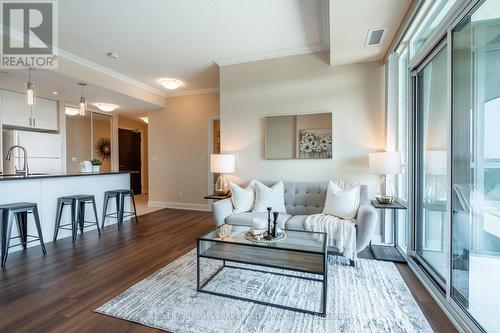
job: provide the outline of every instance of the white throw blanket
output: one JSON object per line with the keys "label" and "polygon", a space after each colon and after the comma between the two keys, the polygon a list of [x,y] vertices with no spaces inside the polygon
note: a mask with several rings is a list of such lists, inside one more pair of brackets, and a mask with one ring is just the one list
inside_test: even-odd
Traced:
{"label": "white throw blanket", "polygon": [[307,217],[305,223],[305,230],[316,232],[323,232],[327,233],[327,245],[334,247],[345,257],[351,260],[357,259],[356,242],[356,232],[355,223],[350,220],[341,219],[332,215],[316,214]]}

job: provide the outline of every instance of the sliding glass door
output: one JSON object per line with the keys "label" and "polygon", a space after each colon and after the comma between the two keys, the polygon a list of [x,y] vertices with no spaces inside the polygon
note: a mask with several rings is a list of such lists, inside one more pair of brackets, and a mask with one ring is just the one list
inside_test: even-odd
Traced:
{"label": "sliding glass door", "polygon": [[447,192],[448,188],[447,167],[448,137],[448,127],[449,129],[447,94],[448,70],[447,51],[446,46],[442,46],[423,67],[418,70],[417,77],[417,108],[416,112],[417,130],[416,136],[417,140],[417,166],[417,177],[416,188],[417,198],[415,210],[417,215],[416,224],[416,253],[421,262],[440,284],[444,286],[446,281],[447,257],[445,244],[445,230],[447,211]]}
{"label": "sliding glass door", "polygon": [[500,1],[486,1],[462,21],[452,32],[453,50],[452,83],[453,90],[452,113],[452,186],[451,190],[452,216],[452,254],[451,297],[487,332],[500,332],[500,290],[499,286],[500,278]]}
{"label": "sliding glass door", "polygon": [[[409,74],[408,70],[409,60],[408,48],[405,48],[398,56],[398,121],[397,144],[397,150],[402,152],[404,164],[404,167],[401,174],[397,176],[397,191],[398,197],[404,204],[408,206],[409,198],[409,168],[408,164],[409,158],[409,144],[410,140],[409,136],[410,132],[409,119],[409,104],[408,100],[409,92]],[[402,253],[406,253],[407,249],[409,229],[409,215],[408,210],[399,210],[394,214],[397,214],[397,245]]]}

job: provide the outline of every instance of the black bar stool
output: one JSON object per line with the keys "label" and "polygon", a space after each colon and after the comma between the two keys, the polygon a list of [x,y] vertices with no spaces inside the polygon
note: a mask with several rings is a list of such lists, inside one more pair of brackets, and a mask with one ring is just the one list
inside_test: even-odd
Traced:
{"label": "black bar stool", "polygon": [[[108,218],[116,218],[118,222],[118,226],[121,226],[125,217],[135,216],[136,225],[138,223],[138,219],[136,211],[136,207],[133,190],[123,189],[121,190],[114,190],[105,192],[103,209],[102,222],[102,226],[104,229],[105,219]],[[134,211],[130,212],[124,211],[124,200],[127,196],[131,197],[133,205]],[[116,201],[117,212],[108,214],[107,211],[108,203],[110,199],[115,199]]]}
{"label": "black bar stool", "polygon": [[[83,234],[84,229],[95,225],[97,228],[99,236],[101,235],[98,220],[95,198],[93,195],[73,195],[71,196],[66,196],[58,198],[54,235],[53,239],[55,243],[60,229],[73,231],[72,232],[73,243],[76,241],[78,227]],[[61,225],[62,213],[65,205],[71,205],[71,223]],[[86,204],[92,204],[95,221],[85,221],[85,212]],[[67,228],[67,226],[71,226],[71,228]]]}
{"label": "black bar stool", "polygon": [[[20,202],[4,205],[0,205],[1,221],[1,247],[2,261],[1,266],[4,267],[7,259],[9,247],[10,248],[21,245],[25,249],[27,248],[27,244],[32,242],[39,241],[44,254],[46,254],[46,249],[44,244],[38,211],[36,203]],[[38,232],[38,236],[29,235],[27,229],[28,214],[33,214],[36,226]],[[18,228],[20,236],[15,237],[11,237],[11,235],[14,218],[16,218]],[[10,240],[20,238],[20,243],[10,246]]]}

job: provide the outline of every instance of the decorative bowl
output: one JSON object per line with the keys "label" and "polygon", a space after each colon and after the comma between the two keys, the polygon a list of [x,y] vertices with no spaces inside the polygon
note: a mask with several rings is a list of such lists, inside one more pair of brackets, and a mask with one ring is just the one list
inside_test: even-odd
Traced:
{"label": "decorative bowl", "polygon": [[395,199],[395,197],[390,196],[386,196],[380,195],[382,196],[376,196],[376,199],[379,203],[384,204],[390,204],[394,203]]}

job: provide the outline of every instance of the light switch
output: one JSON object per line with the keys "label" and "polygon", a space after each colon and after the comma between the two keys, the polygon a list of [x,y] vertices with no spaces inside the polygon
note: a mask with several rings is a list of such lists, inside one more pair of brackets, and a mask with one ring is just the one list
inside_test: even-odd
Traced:
{"label": "light switch", "polygon": [[160,160],[159,159],[158,155],[154,154],[152,156],[152,161],[156,162]]}

